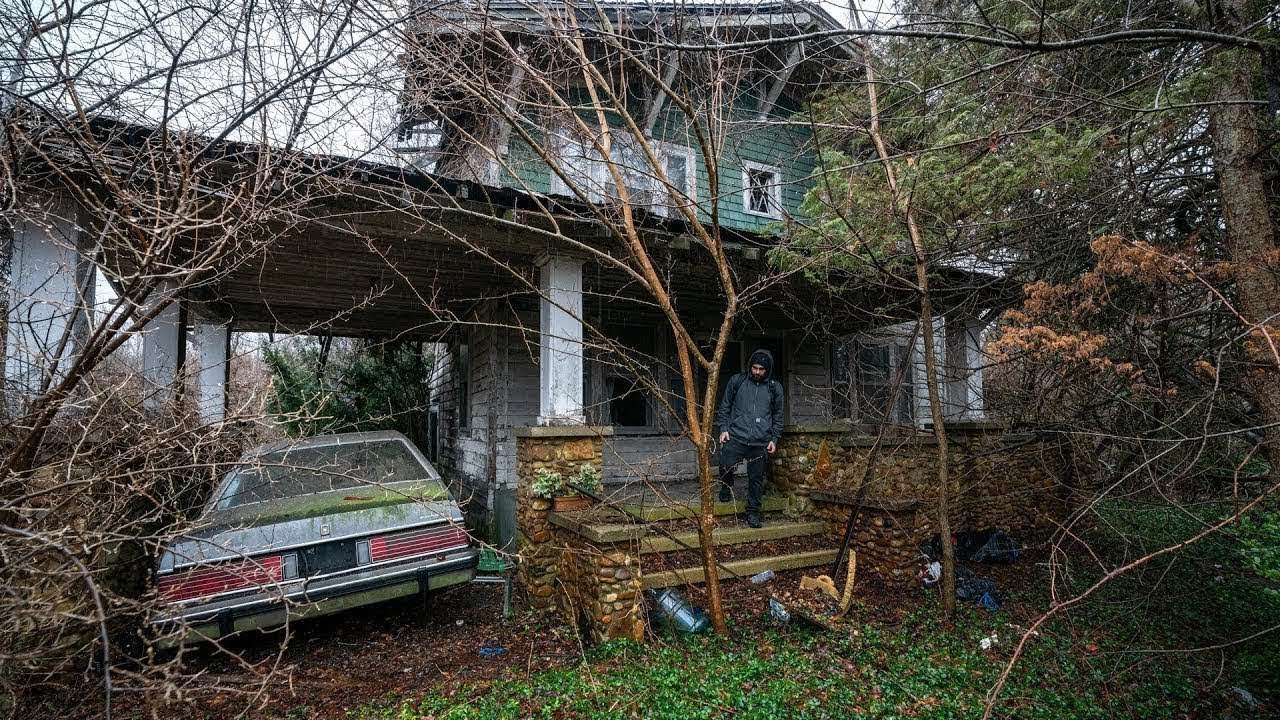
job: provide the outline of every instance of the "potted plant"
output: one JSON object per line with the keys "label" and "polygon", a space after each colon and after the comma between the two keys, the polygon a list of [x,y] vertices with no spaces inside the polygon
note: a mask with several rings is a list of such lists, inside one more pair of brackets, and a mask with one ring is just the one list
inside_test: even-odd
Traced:
{"label": "potted plant", "polygon": [[564,479],[560,474],[548,468],[539,468],[531,487],[532,494],[537,497],[551,499],[561,494],[564,488]]}
{"label": "potted plant", "polygon": [[595,495],[599,495],[603,488],[601,474],[599,470],[593,465],[588,464],[584,464],[577,469],[574,474],[569,477],[569,483],[577,488]]}

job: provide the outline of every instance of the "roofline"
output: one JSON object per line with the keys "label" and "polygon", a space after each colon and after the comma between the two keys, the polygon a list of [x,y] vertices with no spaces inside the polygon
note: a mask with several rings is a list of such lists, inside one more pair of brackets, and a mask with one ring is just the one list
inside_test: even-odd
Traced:
{"label": "roofline", "polygon": [[[110,141],[114,135],[127,146],[140,147],[168,132],[206,143],[199,155],[213,162],[252,164],[259,155],[272,154],[282,165],[292,160],[296,167],[307,169],[316,175],[350,182],[373,189],[413,190],[450,198],[452,203],[471,203],[488,208],[494,217],[530,212],[572,215],[590,221],[593,205],[565,196],[538,193],[423,172],[414,168],[336,155],[324,155],[294,152],[287,161],[274,149],[261,144],[232,140],[214,141],[210,138],[163,127],[141,125],[104,117],[89,118],[87,127],[90,132]],[[678,236],[688,231],[688,223],[680,217],[668,218],[650,213],[639,225],[641,229]],[[721,227],[727,241],[755,245],[768,245],[770,235],[745,230]],[[60,123],[57,129],[45,135],[39,142],[56,142],[54,135],[65,131]]]}

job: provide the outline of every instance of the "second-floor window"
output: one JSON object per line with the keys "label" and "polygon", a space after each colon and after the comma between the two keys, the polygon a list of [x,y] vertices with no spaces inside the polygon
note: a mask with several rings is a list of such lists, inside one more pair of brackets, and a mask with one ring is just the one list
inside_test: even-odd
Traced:
{"label": "second-floor window", "polygon": [[774,218],[781,218],[781,170],[775,166],[745,160],[743,164],[743,209],[746,214]]}
{"label": "second-floor window", "polygon": [[594,143],[563,135],[558,135],[555,149],[561,175],[552,171],[550,187],[552,193],[570,196],[581,195],[593,202],[609,199],[619,199],[625,189],[628,202],[634,207],[646,207],[660,215],[676,215],[680,206],[695,203],[697,185],[695,155],[692,149],[686,146],[659,141],[649,141],[649,149],[660,165],[662,173],[656,171],[644,146],[630,135],[618,133],[613,136],[610,157],[621,181],[622,189]]}
{"label": "second-floor window", "polygon": [[672,143],[658,142],[655,147],[666,178],[665,186],[655,199],[653,209],[660,214],[668,216],[678,216],[680,207],[694,204],[696,200],[696,189],[697,183],[695,154],[692,148]]}

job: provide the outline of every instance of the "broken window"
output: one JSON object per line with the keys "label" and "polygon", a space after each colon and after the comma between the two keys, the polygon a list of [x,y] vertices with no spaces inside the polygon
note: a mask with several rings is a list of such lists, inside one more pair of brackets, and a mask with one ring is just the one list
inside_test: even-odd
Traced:
{"label": "broken window", "polygon": [[743,168],[743,195],[744,211],[749,214],[775,218],[781,218],[781,171],[775,166],[746,161]]}
{"label": "broken window", "polygon": [[609,395],[610,421],[612,425],[624,427],[649,427],[648,406],[646,394],[638,381],[634,378],[621,375],[611,375],[606,378],[606,389]]}

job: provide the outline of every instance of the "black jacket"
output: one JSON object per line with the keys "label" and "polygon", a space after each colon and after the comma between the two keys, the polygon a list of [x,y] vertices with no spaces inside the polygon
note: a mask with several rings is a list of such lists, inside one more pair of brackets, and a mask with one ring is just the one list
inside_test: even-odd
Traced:
{"label": "black jacket", "polygon": [[[728,431],[731,439],[750,445],[762,446],[780,439],[783,423],[783,391],[780,383],[773,378],[773,358],[769,351],[761,349],[753,352],[748,367],[748,372],[735,374],[730,380],[720,401],[715,422],[717,433]],[[750,374],[749,369],[752,364],[760,364],[766,368],[764,381],[756,381]]]}

